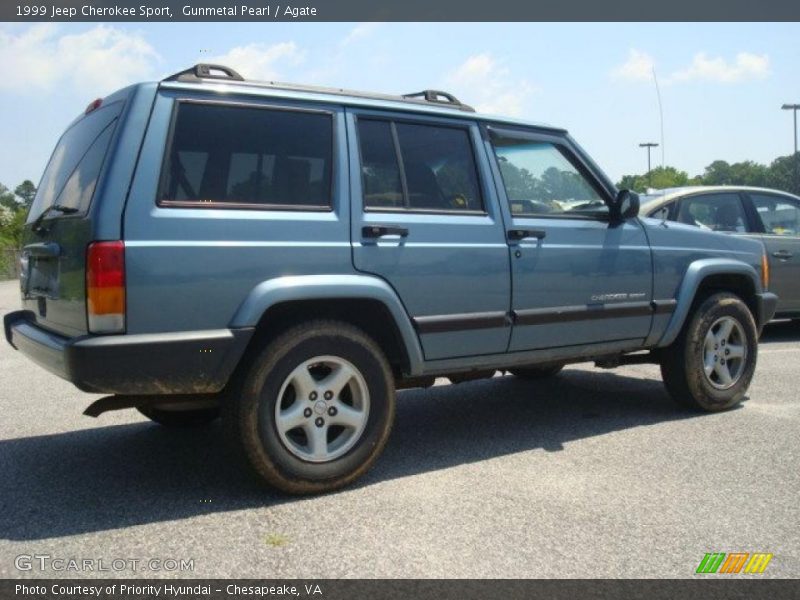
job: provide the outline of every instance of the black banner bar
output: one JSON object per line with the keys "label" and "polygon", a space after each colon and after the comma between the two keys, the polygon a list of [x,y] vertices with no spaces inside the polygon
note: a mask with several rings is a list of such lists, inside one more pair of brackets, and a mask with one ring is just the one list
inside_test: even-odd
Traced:
{"label": "black banner bar", "polygon": [[767,580],[751,577],[710,575],[691,580],[279,580],[89,580],[85,579],[0,581],[0,597],[4,599],[78,600],[91,599],[113,600],[176,599],[209,600],[236,599],[307,600],[413,599],[418,600],[487,600],[491,599],[516,600],[585,600],[598,599],[621,600],[632,598],[647,600],[701,599],[705,600],[769,598],[773,600],[796,599],[800,590],[797,580]]}
{"label": "black banner bar", "polygon": [[0,20],[23,22],[49,21],[98,22],[127,21],[134,22],[221,21],[244,22],[307,21],[417,21],[450,22],[557,21],[572,22],[709,21],[800,21],[800,2],[781,0],[672,0],[661,2],[634,0],[497,0],[297,0],[155,0],[50,0],[42,3],[32,0],[4,0],[0,5]]}

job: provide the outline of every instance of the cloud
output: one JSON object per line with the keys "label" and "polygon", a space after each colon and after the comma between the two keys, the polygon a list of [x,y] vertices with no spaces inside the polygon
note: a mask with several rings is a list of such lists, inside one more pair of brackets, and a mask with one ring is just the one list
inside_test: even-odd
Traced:
{"label": "cloud", "polygon": [[361,23],[348,32],[348,33],[341,41],[339,46],[344,47],[363,38],[370,36],[380,27],[381,27],[383,23],[373,22]]}
{"label": "cloud", "polygon": [[480,112],[516,116],[525,112],[525,104],[535,89],[529,82],[523,79],[515,79],[507,68],[503,66],[489,53],[472,55],[445,77],[445,85],[463,101],[473,106]]}
{"label": "cloud", "polygon": [[641,82],[642,81],[650,81],[652,78],[652,72],[655,64],[653,59],[650,55],[635,49],[630,49],[627,61],[621,65],[612,70],[612,78],[620,80]]}
{"label": "cloud", "polygon": [[690,65],[686,68],[673,72],[668,80],[672,82],[697,81],[707,81],[723,83],[735,83],[757,79],[762,79],[768,76],[770,64],[768,54],[759,55],[743,52],[737,54],[735,62],[731,63],[720,57],[709,57],[702,52],[695,55]]}
{"label": "cloud", "polygon": [[58,25],[41,23],[16,34],[0,30],[0,64],[4,64],[4,73],[0,81],[0,89],[22,93],[29,91],[51,90],[57,86],[65,84],[86,90],[87,94],[104,94],[134,82],[149,78],[153,75],[154,67],[160,60],[160,56],[141,34],[125,32],[112,26],[98,25],[82,33],[60,35]]}
{"label": "cloud", "polygon": [[294,42],[282,42],[277,44],[255,43],[232,48],[224,54],[206,59],[209,63],[220,64],[233,68],[246,78],[267,81],[283,78],[284,67],[300,65],[304,60],[304,54]]}
{"label": "cloud", "polygon": [[[668,74],[660,81],[665,85],[696,81],[720,83],[735,83],[764,78],[769,75],[770,60],[767,54],[759,55],[746,52],[739,52],[732,63],[721,57],[709,57],[706,53],[700,52],[695,55],[689,65]],[[631,49],[626,62],[611,71],[611,78],[635,82],[648,82],[652,80],[655,61],[649,54],[635,49]]]}

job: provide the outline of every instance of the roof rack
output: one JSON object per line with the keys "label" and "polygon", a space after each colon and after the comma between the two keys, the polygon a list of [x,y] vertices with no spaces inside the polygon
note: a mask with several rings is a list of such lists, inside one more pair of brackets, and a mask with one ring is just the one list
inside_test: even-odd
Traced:
{"label": "roof rack", "polygon": [[292,91],[339,95],[361,98],[401,102],[422,105],[435,105],[452,108],[467,112],[476,112],[473,108],[460,102],[456,97],[449,93],[437,90],[424,90],[420,92],[397,96],[385,94],[367,93],[337,88],[331,88],[293,84],[289,83],[252,81],[247,80],[234,70],[226,66],[202,63],[167,77],[163,81],[167,82],[171,81],[187,83],[196,83],[206,80],[215,80],[239,82],[247,85]]}
{"label": "roof rack", "polygon": [[245,80],[241,75],[234,70],[226,66],[211,64],[196,64],[194,66],[167,77],[162,81],[196,82],[207,79],[230,80],[244,82]]}
{"label": "roof rack", "polygon": [[446,92],[437,90],[424,90],[420,92],[405,94],[401,97],[405,99],[410,99],[423,98],[426,102],[457,106],[458,107],[466,106],[458,100],[455,96]]}

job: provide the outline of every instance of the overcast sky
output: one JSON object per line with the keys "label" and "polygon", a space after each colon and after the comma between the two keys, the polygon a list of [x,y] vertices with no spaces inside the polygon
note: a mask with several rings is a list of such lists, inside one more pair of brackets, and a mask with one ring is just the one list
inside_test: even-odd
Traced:
{"label": "overcast sky", "polygon": [[[646,155],[637,143],[660,140],[659,112],[653,70],[657,73],[663,104],[666,163],[696,175],[714,159],[768,161],[792,151],[791,114],[779,108],[785,102],[800,103],[800,24],[353,24],[337,23],[179,24],[54,24],[22,25],[0,24],[0,120],[0,182],[12,188],[26,177],[37,183],[60,131],[94,98],[133,82],[156,79],[201,61],[227,64],[249,77],[395,93],[431,88],[447,90],[482,111],[516,116],[566,127],[613,178],[646,170]],[[654,164],[661,164],[660,148],[653,154]]]}

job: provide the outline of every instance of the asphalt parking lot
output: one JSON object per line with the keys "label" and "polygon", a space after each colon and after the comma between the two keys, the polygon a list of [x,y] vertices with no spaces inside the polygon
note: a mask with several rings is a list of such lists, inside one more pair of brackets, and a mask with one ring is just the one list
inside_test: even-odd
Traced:
{"label": "asphalt parking lot", "polygon": [[[552,381],[530,384],[510,377],[400,392],[395,428],[388,447],[374,469],[354,487],[328,496],[299,499],[284,497],[260,486],[244,467],[227,460],[219,424],[192,431],[169,431],[128,410],[90,419],[80,413],[95,398],[50,375],[2,343],[0,357],[0,577],[149,576],[290,578],[389,577],[515,578],[572,577],[690,577],[706,552],[769,552],[775,554],[763,577],[800,577],[800,326],[775,322],[765,332],[749,401],[736,410],[716,415],[698,415],[676,409],[664,391],[656,366],[635,366],[607,372],[585,365],[570,367]],[[102,559],[107,568],[113,559],[193,559],[194,571],[174,572],[146,570],[92,573],[17,570],[14,559],[21,555],[49,555],[55,558]],[[18,306],[16,281],[0,283],[0,309],[4,313]]]}

